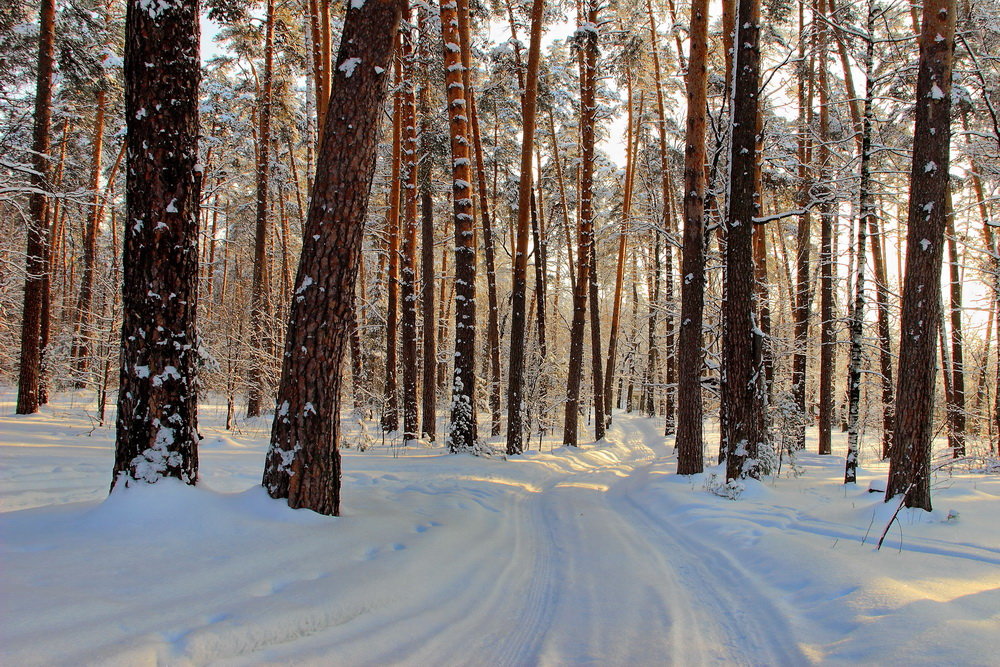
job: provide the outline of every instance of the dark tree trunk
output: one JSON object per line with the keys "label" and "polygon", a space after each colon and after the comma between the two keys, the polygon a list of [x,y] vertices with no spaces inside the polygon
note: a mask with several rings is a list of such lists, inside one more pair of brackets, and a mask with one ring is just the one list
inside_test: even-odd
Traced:
{"label": "dark tree trunk", "polygon": [[[76,315],[77,319],[76,334],[72,352],[75,360],[76,384],[77,388],[84,388],[90,363],[91,341],[93,334],[93,304],[98,234],[103,211],[101,205],[100,182],[107,93],[102,86],[95,95],[96,107],[90,181],[90,187],[93,193],[93,203],[88,215],[83,238],[83,267]],[[104,85],[103,80],[99,85]]]}
{"label": "dark tree trunk", "polygon": [[[511,305],[510,355],[508,375],[508,393],[507,454],[512,455],[523,453],[524,421],[524,364],[526,349],[526,320],[527,264],[532,182],[532,161],[536,120],[537,79],[540,58],[543,0],[533,0],[531,17],[532,21],[525,88],[522,109],[523,122],[515,252],[512,280]],[[538,299],[544,299],[543,293],[536,293]],[[545,306],[539,302],[540,313]],[[536,243],[536,259],[539,249]]]}
{"label": "dark tree trunk", "polygon": [[691,10],[689,65],[687,76],[687,112],[684,184],[684,231],[681,270],[681,311],[678,340],[678,371],[676,448],[678,459],[678,474],[687,475],[701,473],[704,465],[703,424],[703,410],[701,384],[704,294],[705,288],[705,197],[707,66],[708,0],[693,0]]}
{"label": "dark tree trunk", "polygon": [[[420,116],[421,158],[418,162],[421,218],[421,286],[420,290],[422,327],[422,434],[430,441],[436,440],[437,366],[436,332],[438,324],[435,313],[434,216],[432,185],[431,160],[428,156],[429,120],[430,115],[427,97],[427,72],[423,71],[423,80],[419,94]],[[426,30],[425,9],[421,9],[419,21],[420,37],[420,56],[425,56],[429,39]]]}
{"label": "dark tree trunk", "polygon": [[902,299],[899,367],[907,370],[898,377],[896,422],[886,497],[886,501],[904,493],[906,506],[931,510],[930,483],[930,464],[935,374],[934,350],[940,318],[940,282],[947,211],[946,204],[950,155],[950,122],[952,67],[956,13],[953,0],[926,0],[923,11],[916,101],[915,140],[911,169],[906,261]]}
{"label": "dark tree trunk", "polygon": [[460,50],[452,48],[461,42],[456,2],[443,1],[441,5],[441,23],[444,41],[444,60],[452,161],[451,175],[455,240],[455,362],[452,391],[451,423],[449,437],[449,447],[452,452],[473,451],[478,447],[475,362],[477,354],[476,345],[476,255],[472,199],[471,140]]}
{"label": "dark tree trunk", "polygon": [[200,81],[199,8],[197,0],[169,5],[151,12],[142,0],[130,0],[126,6],[125,113],[128,136],[123,269],[123,314],[116,450],[112,484],[153,483],[164,477],[175,477],[193,485],[198,478],[197,375],[199,340],[196,326],[198,261],[198,230],[201,172],[198,163],[198,90]]}
{"label": "dark tree trunk", "polygon": [[269,263],[267,253],[269,223],[268,218],[269,194],[274,30],[274,0],[268,0],[265,23],[264,68],[259,107],[259,127],[256,160],[256,201],[254,258],[250,316],[254,346],[249,368],[247,417],[255,417],[261,414],[264,402],[266,365],[273,343],[270,322],[270,309],[268,304],[270,287]]}
{"label": "dark tree trunk", "polygon": [[[834,235],[833,231],[834,205],[829,183],[832,176],[829,128],[829,90],[827,37],[830,30],[825,22],[821,22],[818,35],[819,47],[818,60],[820,133],[818,155],[821,187],[819,211],[821,234],[819,257],[820,271],[820,349],[818,425],[819,429],[818,453],[822,455],[832,454],[832,429],[834,418],[834,368],[835,364],[834,279]],[[825,17],[825,0],[818,0],[818,12]]]}
{"label": "dark tree trunk", "polygon": [[[580,214],[578,240],[577,273],[573,299],[573,314],[570,332],[570,344],[563,440],[563,445],[578,446],[578,419],[580,403],[580,390],[583,371],[584,339],[592,257],[591,246],[594,240],[592,195],[594,162],[596,99],[596,83],[597,33],[582,30],[579,59],[581,74],[580,80],[581,98],[580,141],[581,145],[580,202]],[[587,14],[588,20],[597,16],[596,6],[591,1]],[[590,23],[596,27],[596,19]]]}
{"label": "dark tree trunk", "polygon": [[758,454],[766,439],[761,418],[764,406],[761,356],[762,340],[754,318],[752,237],[755,215],[754,171],[756,160],[756,123],[759,89],[759,0],[739,0],[737,9],[735,71],[733,90],[733,128],[730,161],[729,210],[726,222],[726,293],[723,329],[722,437],[726,452],[727,480],[759,476],[761,472]]}
{"label": "dark tree trunk", "polygon": [[962,321],[962,283],[960,278],[958,249],[954,225],[954,214],[951,203],[950,189],[947,198],[947,226],[949,257],[951,342],[952,347],[951,388],[951,400],[948,406],[949,428],[949,445],[952,449],[954,458],[964,457],[966,453],[966,414],[965,391],[964,352]]}
{"label": "dark tree trunk", "polygon": [[[394,96],[392,123],[392,137],[391,178],[387,218],[387,250],[388,258],[385,371],[384,402],[381,423],[383,431],[395,431],[399,424],[397,369],[398,306],[399,294],[399,241],[402,135],[402,91],[397,89]],[[399,60],[394,58],[395,85],[399,85],[401,78],[401,69]]]}
{"label": "dark tree trunk", "polygon": [[415,88],[416,60],[412,30],[404,25],[401,38],[403,66],[402,135],[403,142],[401,164],[402,220],[401,267],[400,275],[401,315],[400,339],[402,374],[402,403],[404,444],[419,437],[417,382],[417,332],[416,253],[417,231],[417,153],[418,149]]}
{"label": "dark tree trunk", "polygon": [[32,148],[32,173],[30,179],[34,191],[30,197],[26,257],[26,274],[24,291],[18,390],[16,414],[31,414],[38,411],[39,405],[43,403],[41,383],[44,332],[43,322],[46,318],[49,263],[49,231],[47,192],[49,187],[49,166],[50,132],[52,109],[52,79],[54,66],[55,16],[55,0],[42,0],[39,11],[40,28]]}
{"label": "dark tree trunk", "polygon": [[[809,128],[811,122],[812,92],[811,79],[807,81],[808,67],[799,67],[798,86],[798,116],[799,136],[797,149],[799,186],[798,201],[803,210],[798,221],[796,240],[796,269],[795,300],[793,309],[794,335],[794,345],[792,379],[792,392],[799,419],[795,435],[795,447],[800,450],[805,448],[806,426],[809,421],[807,405],[807,379],[809,316],[811,296],[810,253],[811,231],[811,216],[809,210],[811,203],[809,162],[811,158],[810,153]],[[803,2],[799,6],[799,58],[804,64],[806,59],[806,33]]]}
{"label": "dark tree trunk", "polygon": [[322,514],[337,515],[340,509],[339,413],[342,363],[348,343],[362,239],[375,161],[380,116],[385,95],[390,57],[405,1],[401,0],[369,0],[348,6],[326,120],[306,226],[289,321],[277,406],[262,482],[273,498],[287,498],[290,508],[308,508]]}
{"label": "dark tree trunk", "polygon": [[870,221],[877,213],[871,190],[871,150],[874,113],[872,107],[874,91],[873,63],[875,10],[872,1],[868,2],[867,32],[869,36],[866,46],[865,61],[866,87],[860,151],[859,216],[857,235],[857,261],[854,302],[851,314],[850,335],[850,356],[848,378],[848,449],[845,464],[845,483],[856,483],[859,448],[859,418],[861,394],[865,296],[864,288],[867,236]]}

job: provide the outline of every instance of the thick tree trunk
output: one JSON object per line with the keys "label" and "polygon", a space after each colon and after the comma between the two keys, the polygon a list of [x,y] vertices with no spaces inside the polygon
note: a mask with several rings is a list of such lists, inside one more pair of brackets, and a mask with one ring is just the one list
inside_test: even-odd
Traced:
{"label": "thick tree trunk", "polygon": [[444,58],[452,163],[451,177],[453,200],[455,244],[455,366],[452,387],[451,423],[449,437],[449,447],[452,452],[473,451],[477,448],[476,385],[475,364],[476,354],[476,253],[474,231],[469,121],[461,57],[459,21],[456,2],[443,0],[441,4],[441,23],[444,42]]}
{"label": "thick tree trunk", "polygon": [[277,407],[262,483],[273,498],[287,498],[290,508],[306,507],[322,514],[339,515],[340,497],[339,413],[342,363],[346,350],[354,306],[356,280],[372,176],[374,172],[379,123],[387,83],[389,62],[405,1],[399,0],[369,0],[348,5],[326,121],[296,281],[297,286],[291,307]]}
{"label": "thick tree trunk", "polygon": [[492,219],[487,192],[485,166],[474,87],[470,77],[471,65],[471,39],[468,0],[458,0],[458,13],[463,71],[463,83],[466,96],[470,127],[472,134],[476,171],[476,180],[480,219],[482,225],[484,257],[486,273],[488,309],[487,314],[487,346],[489,354],[490,380],[489,400],[491,419],[491,436],[499,436],[501,427],[501,397],[502,393],[499,324],[499,311],[496,280],[494,238]]}
{"label": "thick tree trunk", "polygon": [[32,148],[32,173],[29,179],[34,190],[29,199],[29,220],[26,256],[26,273],[24,290],[18,391],[16,414],[31,414],[37,412],[40,404],[44,403],[41,394],[42,357],[44,352],[44,324],[47,301],[46,295],[49,269],[49,230],[47,191],[49,187],[49,166],[50,130],[52,110],[52,80],[54,64],[55,18],[55,0],[41,0],[39,12],[39,43]]}
{"label": "thick tree trunk", "polygon": [[128,136],[123,291],[123,315],[116,448],[112,484],[154,483],[163,477],[175,477],[193,485],[198,478],[197,375],[199,343],[196,325],[198,261],[198,230],[201,172],[198,165],[199,9],[197,0],[161,6],[153,12],[140,0],[129,0],[126,11],[125,113]]}
{"label": "thick tree trunk", "polygon": [[764,404],[761,356],[762,341],[754,316],[752,238],[755,215],[754,171],[756,160],[756,122],[759,100],[759,0],[738,0],[736,27],[735,78],[733,88],[733,128],[730,161],[729,210],[726,222],[726,294],[723,329],[722,437],[726,452],[727,480],[759,476],[761,472],[759,454],[766,441],[762,417]]}
{"label": "thick tree trunk", "polygon": [[704,465],[703,424],[703,410],[701,384],[704,295],[705,287],[705,197],[707,70],[708,0],[692,0],[690,28],[690,46],[687,79],[687,115],[685,149],[684,194],[684,230],[681,272],[681,311],[678,346],[677,440],[678,474],[687,475],[701,473]]}
{"label": "thick tree trunk", "polygon": [[956,13],[953,0],[928,0],[924,3],[916,100],[915,140],[910,180],[910,195],[907,220],[907,248],[900,325],[901,334],[899,367],[907,370],[898,377],[895,435],[890,458],[889,481],[886,492],[886,501],[905,493],[905,505],[931,511],[930,468],[935,373],[934,348],[939,322],[940,300],[934,296],[939,293],[943,253],[950,154],[950,120],[952,68]]}

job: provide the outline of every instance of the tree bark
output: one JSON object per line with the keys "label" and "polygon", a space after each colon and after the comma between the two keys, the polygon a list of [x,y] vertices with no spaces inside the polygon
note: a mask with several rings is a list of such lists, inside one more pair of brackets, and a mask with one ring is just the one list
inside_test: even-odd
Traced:
{"label": "tree bark", "polygon": [[49,188],[49,157],[52,108],[52,80],[54,67],[55,17],[55,0],[41,0],[39,12],[39,41],[32,148],[32,173],[29,181],[34,189],[29,199],[29,219],[26,255],[26,273],[24,289],[18,392],[16,414],[31,414],[36,412],[43,401],[41,383],[45,311],[47,307],[46,293],[49,268],[49,231],[47,192]]}
{"label": "tree bark", "polygon": [[457,3],[450,0],[441,0],[441,23],[444,42],[444,58],[452,163],[451,176],[455,241],[455,364],[452,388],[451,422],[449,436],[449,447],[452,452],[475,451],[478,445],[477,423],[475,397],[476,393],[475,361],[476,357],[476,252],[474,235],[469,120],[461,57],[461,41]]}
{"label": "tree bark", "polygon": [[527,264],[532,182],[532,162],[536,121],[537,79],[540,59],[543,0],[533,0],[531,15],[531,26],[525,87],[522,109],[522,138],[517,217],[516,242],[512,279],[511,306],[510,352],[508,373],[507,420],[507,454],[514,455],[522,453],[524,448],[524,364],[526,349],[526,318],[525,309],[527,286]]}
{"label": "tree bark", "polygon": [[401,0],[368,0],[362,4],[353,3],[348,6],[327,115],[296,281],[297,287],[291,306],[278,401],[262,482],[272,498],[286,498],[291,508],[305,507],[322,514],[339,515],[340,507],[339,413],[342,363],[346,352],[355,299],[355,285],[375,159],[379,125],[387,83],[389,62],[405,2]]}
{"label": "tree bark", "polygon": [[402,121],[403,105],[403,95],[399,87],[401,80],[401,65],[398,58],[393,58],[396,89],[393,100],[391,165],[390,188],[387,217],[388,257],[385,370],[384,402],[381,422],[382,430],[388,432],[395,431],[399,425],[399,417],[397,371],[397,354],[399,283],[399,242],[401,191]]}
{"label": "tree bark", "polygon": [[903,493],[906,506],[931,510],[930,467],[935,373],[934,346],[940,319],[938,297],[943,254],[950,153],[951,84],[956,12],[953,0],[929,0],[924,3],[916,99],[915,140],[910,179],[910,195],[907,219],[908,233],[900,326],[901,334],[899,367],[906,370],[897,380],[897,408],[886,501]]}
{"label": "tree bark", "polygon": [[163,477],[174,477],[193,485],[198,479],[197,376],[199,342],[197,328],[198,233],[201,169],[198,163],[198,90],[200,81],[199,4],[196,0],[159,6],[155,11],[140,0],[129,0],[126,11],[125,112],[128,137],[126,172],[126,223],[123,259],[123,312],[116,448],[112,484],[154,483]]}
{"label": "tree bark", "polygon": [[265,378],[265,362],[270,355],[268,342],[271,338],[270,311],[268,304],[270,281],[267,253],[269,226],[268,213],[269,195],[274,33],[274,0],[267,0],[265,24],[264,67],[259,104],[258,143],[256,157],[256,200],[254,254],[250,317],[255,347],[249,367],[247,417],[255,417],[261,414],[266,385]]}
{"label": "tree bark", "polygon": [[[573,301],[573,314],[570,333],[570,344],[563,440],[564,445],[578,446],[578,422],[583,365],[584,337],[592,255],[590,247],[594,239],[592,189],[594,161],[594,132],[596,105],[595,77],[597,40],[596,21],[591,20],[592,30],[580,30],[580,76],[581,98],[580,143],[582,149],[580,183],[580,214],[578,238],[577,270]],[[588,20],[592,16],[596,18],[596,8],[591,2],[588,11]]]}
{"label": "tree bark", "polygon": [[735,75],[733,89],[733,128],[730,161],[729,210],[726,222],[726,298],[723,309],[724,317],[723,331],[722,434],[726,452],[727,480],[759,476],[762,470],[758,456],[766,440],[761,413],[764,407],[761,355],[762,341],[754,316],[753,299],[753,281],[754,269],[751,244],[755,216],[754,169],[757,158],[756,123],[759,100],[759,0],[737,0]]}
{"label": "tree bark", "polygon": [[704,295],[705,287],[705,212],[706,180],[705,176],[706,154],[708,4],[707,0],[692,0],[691,10],[689,64],[686,83],[687,107],[684,184],[684,227],[681,288],[681,312],[678,341],[677,433],[675,441],[678,459],[678,474],[688,475],[702,473],[704,464],[703,425],[703,410],[701,384]]}
{"label": "tree bark", "polygon": [[416,278],[417,208],[417,156],[418,148],[415,87],[416,61],[413,31],[408,25],[404,25],[401,38],[402,78],[402,137],[403,141],[401,162],[402,228],[400,287],[402,311],[400,334],[401,346],[403,434],[404,444],[417,439],[419,435],[417,383],[417,301]]}

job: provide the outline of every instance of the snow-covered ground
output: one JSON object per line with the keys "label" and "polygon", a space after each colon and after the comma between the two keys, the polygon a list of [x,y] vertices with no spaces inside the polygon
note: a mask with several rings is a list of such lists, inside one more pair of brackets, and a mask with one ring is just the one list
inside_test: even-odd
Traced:
{"label": "snow-covered ground", "polygon": [[112,464],[113,429],[93,426],[88,396],[60,396],[38,416],[14,417],[12,392],[0,396],[0,665],[113,664],[520,665],[879,664],[998,665],[1000,657],[1000,476],[962,471],[937,474],[934,513],[903,511],[880,552],[873,546],[895,509],[867,488],[882,484],[887,468],[870,457],[863,462],[858,486],[842,486],[842,456],[799,455],[796,475],[750,484],[738,501],[707,492],[705,477],[678,478],[672,448],[655,421],[618,413],[606,442],[575,450],[554,445],[508,460],[446,455],[440,448],[376,446],[366,452],[344,451],[344,516],[326,518],[270,500],[259,486],[268,424],[254,421],[233,434],[221,430],[222,410],[214,404],[202,410],[202,483],[197,489],[167,482],[106,497]]}

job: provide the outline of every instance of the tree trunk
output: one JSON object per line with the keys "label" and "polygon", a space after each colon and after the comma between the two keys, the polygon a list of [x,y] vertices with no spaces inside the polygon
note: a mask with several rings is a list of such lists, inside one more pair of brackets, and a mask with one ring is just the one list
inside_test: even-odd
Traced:
{"label": "tree trunk", "polygon": [[[834,255],[833,250],[834,234],[833,230],[834,204],[829,184],[832,177],[829,124],[829,100],[828,53],[827,45],[829,29],[825,22],[821,22],[818,34],[819,47],[818,54],[820,133],[818,153],[821,186],[819,213],[821,226],[820,259],[820,342],[819,397],[819,437],[818,452],[822,455],[832,454],[831,440],[834,417],[834,368],[835,364],[834,293]],[[825,18],[826,14],[825,0],[818,0],[818,13]]]}
{"label": "tree trunk", "polygon": [[163,477],[174,477],[193,485],[198,479],[197,374],[199,343],[197,329],[198,232],[201,172],[198,165],[199,12],[198,1],[162,6],[154,13],[140,0],[131,0],[127,3],[125,61],[125,113],[128,138],[126,180],[126,224],[123,259],[123,313],[116,449],[112,484],[154,483]]}
{"label": "tree trunk", "polygon": [[706,154],[708,1],[692,0],[691,12],[689,64],[686,84],[687,108],[684,184],[684,230],[681,275],[681,312],[678,340],[678,371],[676,448],[678,460],[678,474],[688,475],[702,473],[704,463],[703,446],[703,410],[701,384],[704,295],[705,287],[705,238]]}
{"label": "tree trunk", "polygon": [[889,481],[886,492],[886,501],[904,493],[906,506],[931,510],[930,467],[935,373],[934,348],[939,322],[940,300],[933,295],[939,294],[947,210],[946,203],[950,155],[950,123],[952,64],[956,14],[953,0],[926,0],[923,11],[916,101],[915,138],[910,181],[910,195],[907,220],[907,248],[900,323],[901,334],[899,367],[907,370],[898,377],[895,434],[890,460]]}
{"label": "tree trunk", "polygon": [[850,335],[850,356],[848,378],[848,449],[845,464],[845,483],[856,483],[859,448],[859,418],[861,394],[865,296],[864,288],[867,236],[870,220],[877,215],[874,199],[871,192],[871,149],[874,112],[872,108],[874,92],[873,59],[875,10],[870,0],[868,6],[866,54],[864,63],[866,83],[860,152],[859,219],[857,229],[857,259],[854,302],[851,314]]}
{"label": "tree trunk", "polygon": [[[811,68],[800,67],[798,79],[798,116],[799,134],[797,151],[799,187],[798,202],[802,210],[798,220],[796,240],[796,274],[795,301],[793,310],[794,334],[794,346],[792,380],[792,394],[800,418],[796,430],[796,449],[805,449],[806,426],[809,422],[807,403],[807,382],[809,317],[811,297],[811,271],[810,262],[811,216],[809,211],[811,204],[811,184],[809,163],[811,156],[809,132],[810,133],[812,100]],[[799,58],[802,63],[806,63],[806,30],[804,14],[805,2],[799,4]],[[811,78],[807,82],[807,71]]]}
{"label": "tree trunk", "polygon": [[339,515],[340,508],[339,415],[342,361],[345,355],[354,308],[356,279],[376,153],[379,125],[388,77],[387,70],[405,1],[401,0],[369,0],[348,5],[326,121],[296,281],[297,288],[291,307],[278,400],[262,482],[273,498],[286,498],[291,508],[305,507],[322,514]]}
{"label": "tree trunk", "polygon": [[947,193],[947,210],[946,219],[949,256],[951,341],[952,348],[951,387],[951,400],[948,406],[949,444],[955,458],[964,457],[966,453],[966,416],[965,393],[964,352],[962,320],[962,285],[959,269],[959,259],[954,221],[954,213],[951,201],[950,187]]}
{"label": "tree trunk", "polygon": [[84,388],[89,367],[93,332],[93,298],[95,279],[97,244],[102,213],[100,188],[101,166],[103,154],[103,136],[105,124],[106,92],[102,86],[95,95],[96,106],[90,180],[90,187],[93,194],[93,203],[88,215],[83,240],[83,267],[77,307],[77,333],[72,355],[76,361],[75,367],[77,388]]}
{"label": "tree trunk", "polygon": [[[576,280],[573,301],[573,317],[571,322],[569,359],[563,440],[564,445],[578,446],[578,416],[580,404],[580,391],[583,367],[584,335],[591,267],[591,247],[594,237],[592,192],[595,142],[594,131],[596,108],[596,64],[597,34],[593,30],[580,30],[580,71],[581,102],[580,141],[582,149],[580,183],[580,210]],[[588,19],[597,15],[596,7],[590,3]],[[590,22],[596,31],[596,19]]]}
{"label": "tree trunk", "polygon": [[402,49],[403,88],[401,189],[403,198],[402,207],[402,259],[400,287],[402,310],[400,333],[401,342],[403,435],[405,444],[419,437],[417,382],[417,312],[416,271],[417,215],[417,154],[418,148],[415,87],[416,57],[413,32],[409,27],[404,26],[401,39]]}
{"label": "tree trunk", "polygon": [[729,210],[726,222],[726,294],[723,330],[722,437],[726,452],[727,480],[760,476],[761,468],[758,456],[766,441],[762,417],[764,403],[761,356],[762,340],[754,316],[752,238],[755,215],[754,168],[757,160],[756,121],[759,99],[759,0],[737,0],[735,75],[733,89],[733,127],[730,161]]}
{"label": "tree trunk", "polygon": [[398,87],[401,81],[401,65],[398,58],[393,58],[396,87],[393,103],[390,189],[387,219],[388,257],[385,372],[384,401],[381,422],[383,431],[394,431],[399,427],[397,372],[397,349],[399,285],[399,238],[400,214],[403,93]]}
{"label": "tree trunk", "polygon": [[271,125],[274,36],[274,0],[267,0],[265,27],[264,69],[259,102],[259,124],[256,160],[256,216],[253,272],[250,315],[253,342],[257,349],[253,351],[249,367],[247,417],[255,417],[261,414],[266,386],[266,361],[270,355],[268,342],[272,339],[268,303],[270,280],[266,250],[269,230],[268,212],[269,198]]}
{"label": "tree trunk", "polygon": [[52,111],[52,80],[54,64],[55,18],[55,0],[41,0],[39,15],[40,26],[32,148],[32,173],[29,180],[34,189],[29,200],[29,219],[26,255],[26,273],[24,291],[18,392],[16,414],[31,414],[37,412],[41,402],[41,382],[43,347],[43,321],[45,317],[49,251],[49,230],[47,192],[49,188],[49,166],[50,130]]}
{"label": "tree trunk", "polygon": [[457,3],[443,0],[441,4],[441,23],[444,42],[444,59],[452,161],[451,180],[452,184],[455,242],[455,365],[452,387],[451,423],[449,437],[449,447],[452,452],[475,451],[478,439],[475,398],[476,392],[475,360],[476,320],[476,252],[474,235],[469,120],[461,57],[461,41]]}
{"label": "tree trunk", "polygon": [[[523,452],[524,420],[524,367],[526,340],[526,323],[525,308],[527,285],[527,263],[532,181],[532,162],[536,121],[537,80],[540,57],[543,0],[533,0],[531,15],[531,27],[525,88],[522,110],[522,140],[518,200],[516,242],[512,280],[511,305],[510,354],[509,360],[507,408],[508,413],[507,434],[507,455],[515,455]],[[544,295],[538,294],[540,300]]]}

